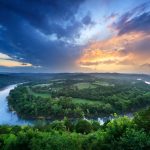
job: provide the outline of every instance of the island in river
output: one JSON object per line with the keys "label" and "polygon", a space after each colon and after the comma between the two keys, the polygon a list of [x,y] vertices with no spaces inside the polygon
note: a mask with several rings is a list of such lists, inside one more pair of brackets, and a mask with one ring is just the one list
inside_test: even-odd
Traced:
{"label": "island in river", "polygon": [[[7,98],[9,96],[9,92],[15,88],[19,84],[13,84],[15,85],[11,85],[4,88],[0,90],[0,125],[7,125],[5,124],[10,125],[32,125],[38,123],[36,122],[38,121],[34,120],[23,119],[17,115],[16,111],[13,111],[9,109]],[[113,118],[112,117],[111,115],[110,117],[98,118],[97,120],[102,124],[109,119]],[[85,117],[84,119],[86,119]]]}
{"label": "island in river", "polygon": [[16,111],[19,117],[26,119],[32,120],[36,120],[40,119],[47,120],[63,119],[65,117],[72,119],[84,118],[93,119],[101,118],[104,120],[108,120],[108,118],[112,118],[113,114],[115,113],[123,115],[126,114],[131,114],[136,111],[143,108],[147,107],[150,103],[150,87],[145,78],[140,80],[139,81],[136,75],[135,78],[132,74],[131,77],[123,75],[110,75],[106,77],[100,74],[72,74],[66,75],[62,74],[58,74],[58,75],[50,79],[37,82],[30,82],[19,86],[10,92],[8,99],[8,103],[11,109]]}

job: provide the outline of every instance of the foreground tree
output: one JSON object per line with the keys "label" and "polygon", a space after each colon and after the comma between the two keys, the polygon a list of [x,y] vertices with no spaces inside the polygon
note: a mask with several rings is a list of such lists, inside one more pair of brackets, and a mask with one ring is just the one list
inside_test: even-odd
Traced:
{"label": "foreground tree", "polygon": [[150,132],[150,107],[148,108],[147,109],[142,111],[138,113],[137,112],[134,118],[134,121],[137,125],[139,128],[143,128],[145,131]]}
{"label": "foreground tree", "polygon": [[92,130],[92,126],[90,122],[86,120],[79,120],[76,125],[75,128],[77,133],[87,134],[91,132]]}

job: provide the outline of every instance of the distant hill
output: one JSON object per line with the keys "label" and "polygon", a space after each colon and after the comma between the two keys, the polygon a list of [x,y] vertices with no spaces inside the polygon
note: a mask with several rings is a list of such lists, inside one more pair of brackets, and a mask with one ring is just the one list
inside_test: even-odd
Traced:
{"label": "distant hill", "polygon": [[51,79],[78,79],[101,78],[121,79],[139,79],[146,80],[150,81],[150,75],[142,74],[130,74],[112,73],[0,73],[0,88],[2,88],[11,84],[14,84],[22,82],[31,82],[33,81],[40,82],[45,80],[45,82]]}

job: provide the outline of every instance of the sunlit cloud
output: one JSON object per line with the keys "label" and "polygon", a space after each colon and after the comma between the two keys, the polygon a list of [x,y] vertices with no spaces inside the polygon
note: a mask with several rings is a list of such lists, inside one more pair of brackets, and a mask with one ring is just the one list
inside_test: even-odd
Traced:
{"label": "sunlit cloud", "polygon": [[77,64],[79,64],[81,68],[86,68],[90,70],[103,71],[117,71],[122,72],[139,71],[143,71],[145,67],[141,67],[143,63],[144,64],[149,64],[150,62],[150,58],[146,56],[149,55],[149,51],[145,52],[143,56],[142,54],[142,50],[140,50],[136,49],[136,44],[141,42],[139,41],[141,41],[150,39],[149,35],[143,32],[132,32],[125,34],[116,36],[106,40],[92,43],[85,49],[84,49],[83,53],[79,59],[77,60]]}
{"label": "sunlit cloud", "polygon": [[1,53],[0,54],[0,66],[7,67],[28,67],[33,65],[29,63],[20,62],[15,60],[12,60],[14,59],[9,56],[5,54]]}
{"label": "sunlit cloud", "polygon": [[146,0],[139,1],[133,0],[134,1],[128,0],[124,3],[120,1],[104,0],[82,0],[72,1],[68,0],[63,3],[59,0],[51,1],[32,1],[23,0],[19,2],[16,0],[12,1],[4,0],[0,0],[0,71],[6,70],[14,72],[15,71],[27,71],[37,70],[37,72],[78,72],[91,71],[126,72],[149,72],[150,57],[150,33],[150,2]]}
{"label": "sunlit cloud", "polygon": [[0,59],[11,59],[11,57],[5,54],[1,53],[0,54]]}

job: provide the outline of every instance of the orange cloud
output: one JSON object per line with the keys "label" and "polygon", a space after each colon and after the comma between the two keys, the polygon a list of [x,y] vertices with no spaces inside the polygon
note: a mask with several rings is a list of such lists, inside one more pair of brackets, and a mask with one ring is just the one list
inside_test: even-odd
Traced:
{"label": "orange cloud", "polygon": [[136,52],[136,51],[132,46],[132,50],[131,47],[132,44],[137,43],[142,40],[150,38],[150,36],[142,32],[130,32],[132,33],[125,34],[118,36],[113,37],[109,39],[102,41],[95,42],[91,44],[85,49],[83,51],[83,55],[77,60],[77,64],[81,67],[84,68],[88,68],[89,70],[106,71],[112,71],[125,72],[136,71],[138,70],[140,65],[144,63],[149,63],[150,61],[150,60],[139,57],[141,56],[141,54]]}
{"label": "orange cloud", "polygon": [[2,61],[0,58],[0,66],[9,67],[26,67],[24,66],[28,67],[33,65],[29,63],[22,63],[17,61],[11,60],[7,60],[3,59]]}
{"label": "orange cloud", "polygon": [[24,63],[14,60],[9,56],[5,54],[1,53],[0,54],[0,66],[9,67],[19,67],[28,66],[32,66],[32,64],[28,63]]}

